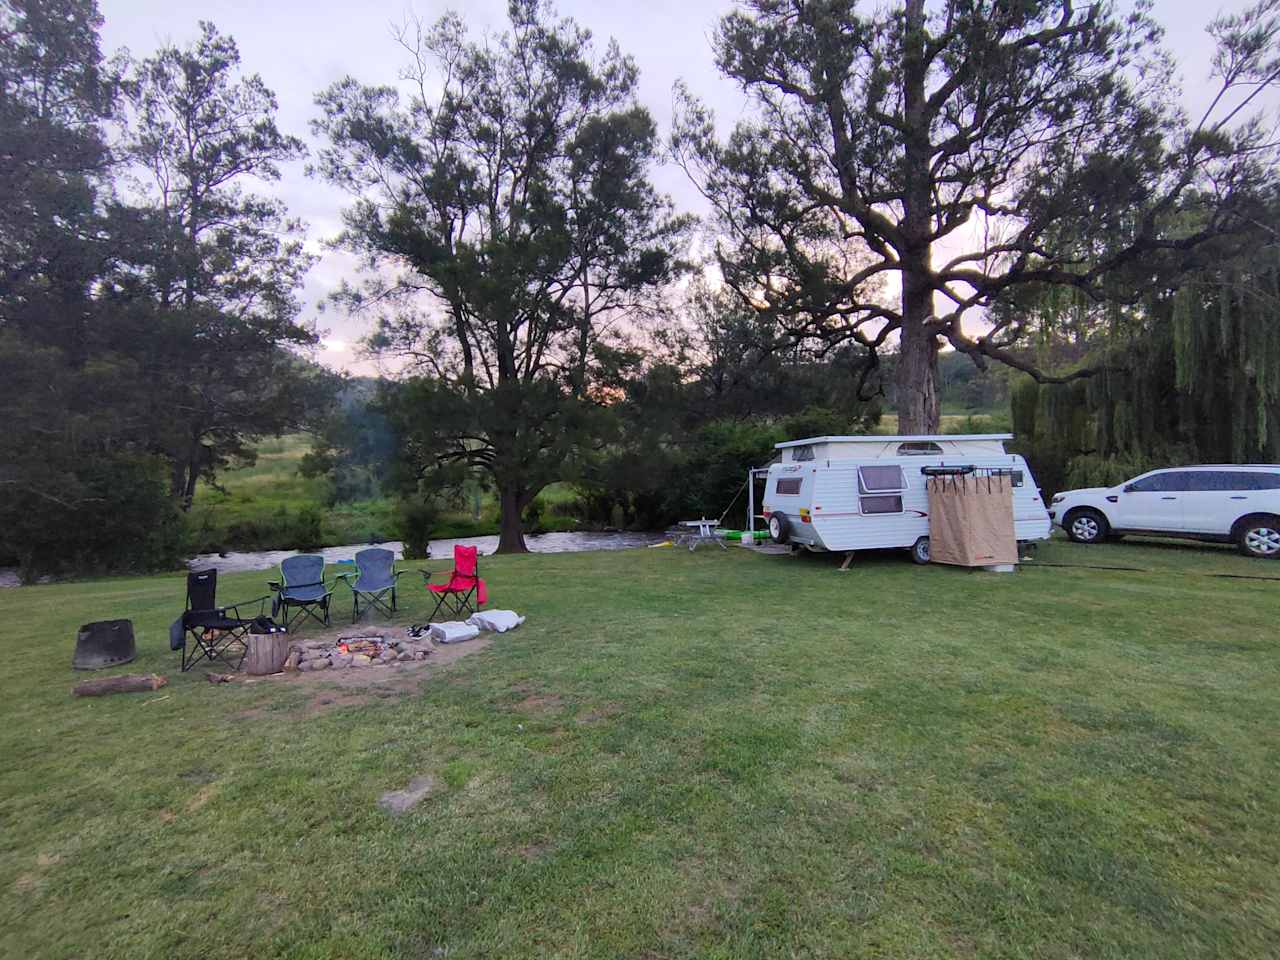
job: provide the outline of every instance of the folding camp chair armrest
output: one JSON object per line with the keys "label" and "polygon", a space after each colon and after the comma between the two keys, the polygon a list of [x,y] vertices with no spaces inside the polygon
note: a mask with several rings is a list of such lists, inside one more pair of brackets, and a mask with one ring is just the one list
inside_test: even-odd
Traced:
{"label": "folding camp chair armrest", "polygon": [[276,580],[268,581],[268,589],[274,592],[278,593],[282,591],[283,587],[282,581]]}
{"label": "folding camp chair armrest", "polygon": [[219,612],[225,614],[226,609],[234,611],[234,619],[243,619],[239,613],[239,607],[242,606],[248,607],[254,604],[259,604],[259,615],[262,615],[266,602],[272,599],[271,594],[227,605],[221,608]]}
{"label": "folding camp chair armrest", "polygon": [[423,576],[424,583],[430,582],[431,578],[435,573],[435,572],[421,568],[420,567],[418,572]]}

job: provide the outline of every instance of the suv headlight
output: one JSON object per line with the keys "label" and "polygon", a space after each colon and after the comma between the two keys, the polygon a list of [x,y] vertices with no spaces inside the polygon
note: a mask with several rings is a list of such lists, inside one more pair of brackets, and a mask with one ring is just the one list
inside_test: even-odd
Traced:
{"label": "suv headlight", "polygon": [[1051,500],[1051,505],[1055,505],[1063,501],[1066,497],[1062,494],[1055,494]]}

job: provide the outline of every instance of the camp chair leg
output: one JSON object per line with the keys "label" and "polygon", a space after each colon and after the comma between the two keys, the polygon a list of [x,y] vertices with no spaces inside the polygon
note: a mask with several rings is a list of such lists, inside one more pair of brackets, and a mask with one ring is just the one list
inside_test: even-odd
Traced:
{"label": "camp chair leg", "polygon": [[[286,632],[294,632],[295,625],[309,617],[324,627],[330,626],[330,618],[329,605],[327,601],[323,603],[293,603],[285,602],[283,606],[285,617]],[[288,612],[290,607],[295,607],[297,611],[291,618]],[[322,616],[316,613],[315,607],[320,607]]]}
{"label": "camp chair leg", "polygon": [[[397,610],[396,595],[394,587],[375,592],[365,591],[358,592],[353,590],[353,623],[357,622],[361,614],[359,599],[362,595],[366,601],[364,613],[375,609],[381,611],[389,618],[393,618]],[[390,598],[390,603],[387,602],[388,594]]]}
{"label": "camp chair leg", "polygon": [[[194,651],[187,645],[182,650],[182,672],[187,672],[202,660],[206,660],[212,665],[215,660],[220,660],[233,670],[239,671],[248,652],[248,644],[246,638],[248,627],[227,630],[222,636],[208,639],[204,630],[199,633],[189,631],[194,643]],[[240,657],[233,662],[229,655],[230,647],[240,646]]]}

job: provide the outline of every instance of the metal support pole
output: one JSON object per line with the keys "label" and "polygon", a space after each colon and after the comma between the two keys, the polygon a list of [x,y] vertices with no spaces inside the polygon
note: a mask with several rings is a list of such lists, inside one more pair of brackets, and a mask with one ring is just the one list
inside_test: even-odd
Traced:
{"label": "metal support pole", "polygon": [[[755,468],[749,468],[748,475],[748,500],[747,507],[748,511],[747,520],[747,529],[749,533],[754,534],[754,528],[755,513],[754,502],[754,486]],[[752,542],[754,545],[754,537],[752,537]]]}

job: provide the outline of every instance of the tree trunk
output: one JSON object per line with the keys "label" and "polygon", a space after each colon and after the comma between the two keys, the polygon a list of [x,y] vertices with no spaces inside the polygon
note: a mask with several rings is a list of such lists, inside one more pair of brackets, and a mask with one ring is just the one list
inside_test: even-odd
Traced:
{"label": "tree trunk", "polygon": [[939,430],[937,338],[927,327],[933,313],[933,277],[931,261],[932,191],[929,173],[932,155],[927,102],[926,27],[924,0],[906,0],[902,66],[905,176],[901,228],[904,241],[899,251],[902,286],[902,316],[897,377],[898,429],[902,435],[936,434]]}
{"label": "tree trunk", "polygon": [[939,433],[940,423],[937,383],[938,379],[938,338],[926,330],[926,324],[932,313],[932,290],[920,288],[920,281],[908,270],[903,270],[902,321],[896,382],[897,390],[898,432],[903,435],[930,435]]}
{"label": "tree trunk", "polygon": [[522,499],[518,490],[507,488],[500,488],[500,538],[496,553],[524,553],[528,552],[523,536],[522,513]]}
{"label": "tree trunk", "polygon": [[245,670],[248,674],[258,676],[277,673],[282,671],[289,652],[289,645],[292,638],[288,633],[250,634],[248,638],[248,652],[245,659]]}

